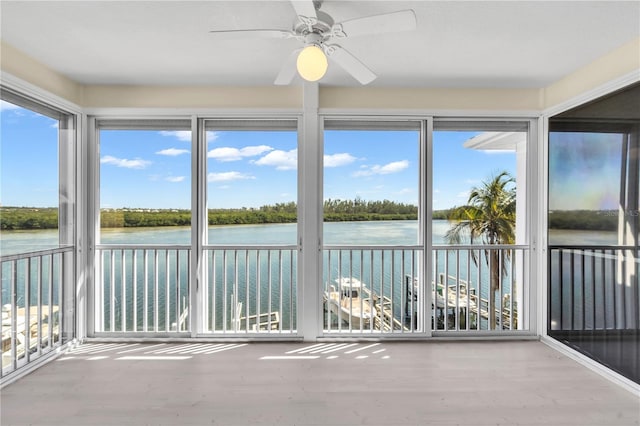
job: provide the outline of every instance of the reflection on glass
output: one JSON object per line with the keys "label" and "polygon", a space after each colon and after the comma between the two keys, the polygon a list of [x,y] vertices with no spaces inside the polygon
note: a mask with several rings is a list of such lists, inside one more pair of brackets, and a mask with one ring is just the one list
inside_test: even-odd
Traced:
{"label": "reflection on glass", "polygon": [[621,185],[623,134],[617,133],[568,132],[550,132],[549,137],[549,244],[570,244],[574,241],[584,245],[595,244],[615,244],[617,239],[618,214]]}
{"label": "reflection on glass", "polygon": [[640,240],[639,195],[640,166],[640,86],[636,85],[565,112],[549,120],[549,222],[548,334],[640,384],[640,285],[639,272]]}

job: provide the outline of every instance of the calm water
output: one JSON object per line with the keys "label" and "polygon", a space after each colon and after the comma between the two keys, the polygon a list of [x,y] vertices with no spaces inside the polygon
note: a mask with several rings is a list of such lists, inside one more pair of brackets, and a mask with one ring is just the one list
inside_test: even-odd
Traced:
{"label": "calm water", "polygon": [[[413,245],[418,243],[418,221],[382,221],[380,222],[348,222],[328,223],[324,225],[324,244],[329,245]],[[209,228],[209,244],[296,244],[297,224],[270,224],[264,225],[220,226]],[[159,227],[157,228],[124,228],[106,229],[102,231],[101,244],[180,244],[189,245],[191,237],[189,227]],[[37,231],[1,231],[0,236],[0,253],[4,255],[58,247],[58,230],[39,230]],[[549,239],[550,244],[616,245],[617,232],[561,230],[552,230]],[[449,228],[449,223],[444,220],[435,220],[433,224],[433,244],[444,244],[444,234]]]}
{"label": "calm water", "polygon": [[[393,299],[395,304],[394,310],[400,315],[401,307],[403,274],[417,276],[416,258],[411,258],[411,252],[405,252],[406,258],[381,251],[356,252],[354,257],[347,252],[324,252],[323,282],[328,285],[340,276],[351,275],[361,279],[377,292]],[[324,245],[418,245],[418,221],[388,221],[384,222],[349,222],[327,223],[324,227]],[[255,265],[261,263],[263,275],[272,260],[249,258],[249,281],[245,280],[244,264],[239,268],[237,282],[250,282],[251,287],[235,289],[236,295],[250,307],[250,314],[279,310],[280,301],[292,301],[291,307],[286,302],[280,315],[286,327],[295,328],[295,298],[296,287],[287,274],[283,275],[282,286],[270,286],[267,279],[258,280]],[[276,224],[209,227],[209,244],[241,245],[245,244],[296,245],[297,224]],[[160,228],[127,228],[102,230],[101,244],[162,244],[189,245],[191,237],[189,227],[164,227]],[[1,233],[0,246],[3,255],[57,247],[57,230],[39,231],[7,231]],[[208,293],[212,330],[228,318],[230,289],[224,286],[222,254],[217,254],[217,263],[210,273]],[[481,282],[478,292],[484,297],[488,295],[488,272],[486,267],[479,272],[472,266],[467,277],[468,256],[465,252],[458,261],[453,252],[447,257],[442,253],[435,264],[437,275],[449,267],[449,276],[459,270],[461,279],[471,282],[473,288]],[[188,280],[186,267],[180,273],[179,285],[172,283],[158,289],[159,306],[163,306],[167,294],[173,299],[167,303],[171,312],[165,320],[166,311],[160,312],[160,318],[153,318],[153,301],[149,302],[149,321],[159,321],[161,329],[169,321],[174,322],[178,311],[182,310],[181,300],[187,295]],[[550,242],[557,244],[615,244],[616,232],[552,231]],[[433,244],[444,244],[444,235],[451,225],[446,221],[433,221]],[[122,312],[118,302],[123,295],[120,278],[115,276],[116,319]],[[128,327],[133,315],[132,290],[125,294]],[[9,273],[3,270],[2,304],[10,300],[7,282]],[[295,277],[296,261],[284,258],[283,263],[285,268],[293,271],[290,277]],[[109,270],[105,268],[105,294],[109,294]],[[111,307],[105,309],[105,323],[108,328]],[[164,263],[159,269],[159,281],[164,282]],[[140,292],[136,308],[142,313],[142,296]],[[140,283],[145,272],[141,270],[137,272]],[[263,294],[258,308],[256,294]],[[186,265],[186,256],[177,262]],[[116,272],[121,267],[116,257]],[[504,291],[510,293],[510,286],[506,285]],[[137,323],[143,322],[139,314]],[[130,268],[130,260],[126,260]]]}

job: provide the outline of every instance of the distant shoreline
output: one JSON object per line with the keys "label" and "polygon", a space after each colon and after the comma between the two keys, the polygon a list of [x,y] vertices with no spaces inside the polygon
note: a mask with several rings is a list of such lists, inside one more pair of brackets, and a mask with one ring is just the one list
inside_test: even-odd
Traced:
{"label": "distant shoreline", "polygon": [[[401,204],[387,201],[365,202],[354,205],[352,201],[344,202],[334,200],[333,205],[328,207],[325,201],[324,222],[396,221],[411,220],[418,220],[418,210],[416,206]],[[133,228],[191,226],[191,211],[183,209],[101,209],[101,228]],[[294,203],[288,203],[258,208],[230,209],[210,209],[208,213],[208,225],[274,224],[297,223],[297,209]],[[550,229],[604,231],[617,231],[619,213],[614,210],[595,211],[591,210],[563,210],[549,212],[549,221]],[[43,208],[29,207],[1,207],[0,212],[0,230],[25,230],[56,229],[58,225],[58,209],[50,207]],[[433,219],[446,220],[451,210],[437,210],[432,213]]]}
{"label": "distant shoreline", "polygon": [[[388,200],[380,201],[364,201],[356,198],[355,200],[329,200],[325,202],[325,221],[330,222],[403,220],[418,220],[418,210],[416,206],[393,202]],[[100,213],[100,228],[131,228],[191,226],[191,211],[186,209],[161,209],[119,208],[117,209],[102,209]],[[274,224],[297,223],[297,207],[294,202],[263,206],[258,208],[220,209],[208,209],[208,225]],[[54,229],[58,228],[58,209],[50,207],[41,208],[33,207],[1,207],[0,212],[0,230],[23,230]]]}

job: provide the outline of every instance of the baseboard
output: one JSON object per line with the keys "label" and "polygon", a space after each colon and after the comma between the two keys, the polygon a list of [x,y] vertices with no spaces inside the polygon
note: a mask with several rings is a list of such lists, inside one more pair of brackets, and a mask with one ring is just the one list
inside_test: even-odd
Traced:
{"label": "baseboard", "polygon": [[640,384],[636,383],[588,357],[566,345],[548,336],[541,336],[540,341],[550,347],[560,352],[584,366],[640,398]]}

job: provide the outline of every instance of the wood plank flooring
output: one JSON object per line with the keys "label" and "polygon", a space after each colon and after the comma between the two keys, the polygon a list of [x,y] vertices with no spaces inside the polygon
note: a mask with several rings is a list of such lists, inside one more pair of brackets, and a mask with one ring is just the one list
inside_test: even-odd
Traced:
{"label": "wood plank flooring", "polygon": [[640,400],[633,394],[617,386],[544,344],[534,341],[503,342],[291,343],[112,344],[102,343],[84,344],[1,391],[1,425],[367,425],[590,425],[599,426],[640,424]]}

